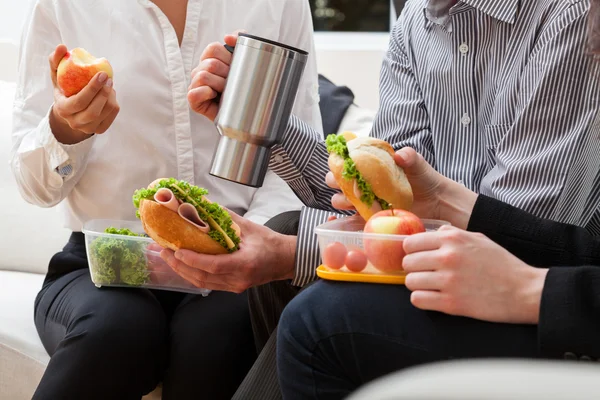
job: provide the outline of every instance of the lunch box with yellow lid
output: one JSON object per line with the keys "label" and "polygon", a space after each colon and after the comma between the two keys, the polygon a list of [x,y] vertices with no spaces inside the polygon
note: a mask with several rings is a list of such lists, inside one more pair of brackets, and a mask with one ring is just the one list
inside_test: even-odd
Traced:
{"label": "lunch box with yellow lid", "polygon": [[[402,268],[402,261],[405,255],[403,248],[403,241],[409,235],[395,234],[371,233],[364,232],[366,221],[359,216],[351,216],[333,220],[316,227],[315,232],[317,236],[322,263],[317,269],[317,275],[322,279],[342,281],[390,284],[404,284],[406,274]],[[425,231],[435,231],[445,225],[451,225],[447,222],[439,220],[420,219]]]}

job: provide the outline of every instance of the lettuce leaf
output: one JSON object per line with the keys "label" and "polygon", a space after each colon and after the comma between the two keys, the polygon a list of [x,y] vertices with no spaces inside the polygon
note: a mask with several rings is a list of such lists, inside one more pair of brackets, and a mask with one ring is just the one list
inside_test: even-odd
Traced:
{"label": "lettuce leaf", "polygon": [[[219,225],[235,245],[233,249],[227,249],[231,252],[238,250],[239,248],[240,239],[232,226],[233,222],[228,212],[223,209],[220,205],[206,201],[205,197],[209,192],[205,189],[192,185],[185,181],[170,178],[162,180],[151,189],[146,188],[135,191],[133,197],[133,203],[137,210],[136,215],[139,219],[139,207],[142,200],[153,200],[155,194],[161,188],[167,188],[171,190],[177,198],[183,202],[195,204],[200,216],[204,221],[208,221],[209,215]],[[209,236],[226,248],[228,248],[225,238],[218,230],[210,229]]]}
{"label": "lettuce leaf", "polygon": [[355,179],[362,194],[360,200],[368,206],[371,207],[374,201],[378,201],[384,211],[391,208],[389,204],[384,200],[377,197],[373,191],[371,185],[365,180],[357,169],[354,161],[350,158],[346,140],[342,134],[330,134],[326,139],[327,150],[329,154],[335,153],[344,159],[344,167],[342,175],[345,179],[351,180]]}
{"label": "lettuce leaf", "polygon": [[349,152],[347,146],[346,138],[342,135],[331,134],[326,137],[326,144],[328,153],[334,153],[345,159],[349,159]]}
{"label": "lettuce leaf", "polygon": [[[114,237],[99,237],[92,242],[90,246],[91,272],[95,283],[103,285],[122,283],[133,286],[141,286],[149,281],[149,273],[145,253],[146,247],[146,243]],[[127,229],[117,229],[109,226],[104,232],[115,235],[136,236],[146,236],[136,234]]]}
{"label": "lettuce leaf", "polygon": [[342,175],[345,179],[351,180],[355,179],[357,183],[358,187],[361,192],[361,201],[366,204],[370,207],[373,203],[376,197],[369,183],[364,180],[359,171],[358,171],[354,162],[351,158],[346,158],[344,162],[344,169]]}
{"label": "lettuce leaf", "polygon": [[105,233],[111,234],[128,236],[141,237],[147,237],[147,235],[143,234],[137,234],[126,228],[119,229],[112,227],[110,227],[105,229]]}

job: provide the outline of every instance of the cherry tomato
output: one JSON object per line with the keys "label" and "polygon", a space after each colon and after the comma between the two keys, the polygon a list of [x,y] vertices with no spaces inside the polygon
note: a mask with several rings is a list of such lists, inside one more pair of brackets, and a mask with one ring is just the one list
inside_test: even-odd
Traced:
{"label": "cherry tomato", "polygon": [[326,267],[333,269],[341,269],[344,265],[347,253],[346,247],[340,242],[334,242],[327,245],[323,253],[323,262]]}
{"label": "cherry tomato", "polygon": [[348,269],[353,272],[359,272],[363,271],[366,267],[368,263],[368,259],[364,252],[360,249],[354,249],[347,253],[345,264]]}

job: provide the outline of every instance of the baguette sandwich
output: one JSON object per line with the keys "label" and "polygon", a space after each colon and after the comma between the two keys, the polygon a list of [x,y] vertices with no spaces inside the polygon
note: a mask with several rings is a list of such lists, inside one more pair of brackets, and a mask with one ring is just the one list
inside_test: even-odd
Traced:
{"label": "baguette sandwich", "polygon": [[157,243],[161,246],[175,251],[185,249],[205,254],[226,254],[238,250],[240,241],[241,232],[239,226],[233,222],[229,213],[219,205],[210,201],[206,196],[209,192],[204,189],[173,178],[155,180],[147,188],[134,191],[133,202],[137,210],[136,214],[141,221],[145,232]]}
{"label": "baguette sandwich", "polygon": [[399,209],[410,210],[413,202],[413,194],[411,186],[403,170],[394,161],[394,151],[391,145],[385,141],[369,137],[361,137],[357,138],[353,133],[347,133],[329,135],[326,140],[327,150],[329,154],[328,165],[343,193],[356,209],[362,218],[366,221],[378,211],[390,209]]}

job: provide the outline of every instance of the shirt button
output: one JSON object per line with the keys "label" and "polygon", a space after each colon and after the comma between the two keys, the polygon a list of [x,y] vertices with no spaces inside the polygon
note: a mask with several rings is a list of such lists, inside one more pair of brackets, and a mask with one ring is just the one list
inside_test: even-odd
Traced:
{"label": "shirt button", "polygon": [[459,50],[461,54],[466,55],[469,51],[469,47],[466,43],[462,43],[459,47]]}
{"label": "shirt button", "polygon": [[282,156],[280,155],[275,155],[274,158],[274,162],[278,164],[283,162],[284,161]]}
{"label": "shirt button", "polygon": [[468,126],[471,122],[471,119],[469,115],[465,113],[461,118],[461,122],[464,126]]}

